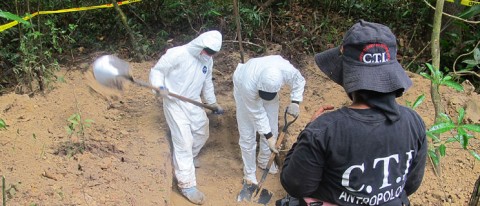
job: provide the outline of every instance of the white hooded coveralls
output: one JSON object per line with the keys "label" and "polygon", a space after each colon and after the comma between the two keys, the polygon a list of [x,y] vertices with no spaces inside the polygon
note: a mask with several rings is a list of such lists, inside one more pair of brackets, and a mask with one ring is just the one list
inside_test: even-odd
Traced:
{"label": "white hooded coveralls", "polygon": [[[207,55],[201,54],[202,50],[207,47],[217,52],[220,50],[222,42],[222,35],[217,31],[210,31],[202,34],[187,44],[169,49],[165,53],[151,70],[149,78],[152,86],[157,87],[164,86],[171,92],[191,99],[197,101],[202,102],[201,94],[207,104],[211,104],[216,103],[212,78],[213,59]],[[170,96],[163,99],[163,108],[165,117],[170,129],[173,147],[173,159],[175,174],[180,188],[188,188],[196,186],[195,169],[193,162],[193,158],[197,156],[200,150],[204,145],[209,135],[209,121],[203,108]]]}
{"label": "white hooded coveralls", "polygon": [[264,135],[272,131],[273,137],[276,139],[278,135],[278,125],[279,95],[270,101],[261,99],[258,90],[269,92],[278,92],[284,84],[289,84],[291,91],[290,100],[302,102],[305,83],[305,79],[297,69],[288,61],[277,55],[263,57],[251,59],[244,64],[238,64],[233,76],[234,88],[234,95],[236,103],[236,115],[240,138],[239,143],[242,153],[242,157],[244,165],[244,174],[247,180],[256,182],[255,174],[256,170],[255,158],[256,152],[256,132],[261,133],[258,161],[260,165],[266,166],[271,153]]}

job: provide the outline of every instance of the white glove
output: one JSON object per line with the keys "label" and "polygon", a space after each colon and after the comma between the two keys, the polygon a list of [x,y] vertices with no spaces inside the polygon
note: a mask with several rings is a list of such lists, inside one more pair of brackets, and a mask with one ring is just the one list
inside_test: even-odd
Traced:
{"label": "white glove", "polygon": [[299,105],[298,103],[294,103],[292,102],[287,108],[287,113],[295,117],[297,117],[299,114],[300,110]]}
{"label": "white glove", "polygon": [[218,103],[214,103],[209,105],[215,108],[215,110],[213,110],[213,114],[216,114],[220,115],[224,114],[224,110]]}
{"label": "white glove", "polygon": [[270,131],[269,133],[264,135],[267,139],[268,146],[272,152],[277,153],[278,155],[278,150],[276,148],[276,143],[277,139],[272,137],[274,136],[273,135]]}
{"label": "white glove", "polygon": [[160,86],[159,89],[159,95],[165,98],[166,97],[168,97],[169,92],[167,88],[164,86]]}

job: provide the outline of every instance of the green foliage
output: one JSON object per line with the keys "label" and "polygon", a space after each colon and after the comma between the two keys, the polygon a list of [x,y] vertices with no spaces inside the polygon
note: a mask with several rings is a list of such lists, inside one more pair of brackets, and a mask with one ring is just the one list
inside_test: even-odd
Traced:
{"label": "green foliage", "polygon": [[75,135],[79,137],[84,137],[85,131],[86,128],[91,126],[90,122],[91,123],[94,122],[94,121],[90,119],[82,120],[81,115],[78,113],[73,113],[67,120],[68,124],[67,125],[65,128],[69,136]]}
{"label": "green foliage", "polygon": [[[429,149],[429,154],[433,161],[435,165],[439,164],[440,160],[434,150],[438,150],[441,156],[446,156],[447,144],[456,142],[460,145],[463,150],[468,150],[470,154],[478,160],[480,160],[480,157],[474,147],[469,144],[469,140],[476,137],[471,133],[480,133],[480,125],[476,124],[464,124],[463,122],[465,114],[465,110],[461,108],[457,111],[458,115],[456,119],[456,122],[446,114],[442,113],[441,116],[441,120],[432,126],[427,131],[427,136],[431,138],[433,142],[433,148]],[[446,135],[447,133],[451,136],[444,139],[439,138],[440,135]]]}
{"label": "green foliage", "polygon": [[420,75],[429,80],[434,84],[437,88],[442,85],[447,86],[454,89],[458,91],[463,91],[463,87],[458,83],[454,81],[452,76],[448,75],[446,75],[441,71],[438,69],[433,67],[430,63],[426,63],[428,70],[429,68],[430,74],[424,73],[426,72],[421,72]]}
{"label": "green foliage", "polygon": [[0,17],[11,20],[17,21],[27,26],[31,26],[30,22],[26,21],[20,17],[9,12],[1,11],[0,9]]}
{"label": "green foliage", "polygon": [[[455,142],[459,143],[464,150],[468,150],[470,154],[478,160],[480,160],[478,153],[469,144],[469,140],[475,137],[470,133],[480,133],[480,125],[474,124],[464,124],[465,111],[463,107],[457,110],[458,115],[455,122],[451,117],[444,113],[439,114],[439,118],[436,118],[435,122],[427,132],[427,136],[432,139],[433,144],[429,150],[429,155],[435,165],[440,165],[440,157],[446,155],[447,148],[447,144]],[[438,88],[442,85],[453,88],[458,91],[463,91],[463,87],[455,81],[453,81],[451,76],[445,74],[437,68],[426,62],[426,64],[431,74],[429,74],[422,72],[421,75],[431,81],[434,87]],[[447,133],[452,136],[445,138],[439,138],[445,134]]]}
{"label": "green foliage", "polygon": [[246,39],[253,38],[260,28],[264,27],[264,23],[266,19],[268,14],[264,12],[259,10],[259,8],[255,6],[251,7],[252,8],[245,6],[239,8],[239,10],[242,22],[242,29],[246,34]]}
{"label": "green foliage", "polygon": [[480,68],[480,50],[477,46],[477,48],[474,48],[473,53],[473,59],[466,59],[462,61],[462,62],[466,64],[465,68],[462,70],[466,71],[479,70]]}
{"label": "green foliage", "polygon": [[[73,113],[67,120],[68,124],[65,128],[70,139],[70,141],[65,144],[62,149],[65,150],[66,155],[68,156],[72,156],[78,153],[82,153],[85,150],[86,146],[86,141],[85,132],[86,128],[90,127],[91,125],[94,121],[90,119],[85,119],[84,121],[79,113]],[[81,141],[80,143],[79,141],[74,139],[80,139]]]}
{"label": "green foliage", "polygon": [[[480,79],[474,74],[480,72],[480,67],[473,61],[475,58],[468,57],[464,55],[473,50],[479,50],[475,48],[480,38],[480,24],[474,24],[454,19],[448,19],[440,41],[441,55],[441,65],[445,65],[440,68],[443,72],[451,72],[450,68],[454,66],[457,72],[464,72],[462,75],[462,80],[469,79],[477,88],[480,83]],[[466,20],[473,20],[479,16],[480,12],[480,5],[475,5],[477,6],[468,7],[463,11],[455,15]],[[462,60],[455,65],[457,59]],[[469,71],[473,73],[465,72]]]}

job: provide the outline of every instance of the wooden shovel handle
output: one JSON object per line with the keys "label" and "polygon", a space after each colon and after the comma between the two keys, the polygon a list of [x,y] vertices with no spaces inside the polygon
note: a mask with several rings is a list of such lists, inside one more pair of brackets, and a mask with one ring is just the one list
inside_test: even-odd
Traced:
{"label": "wooden shovel handle", "polygon": [[[188,98],[174,93],[169,92],[168,95],[174,97],[183,101],[188,102],[200,107],[206,108],[213,111],[216,111],[216,107],[211,106],[194,100]],[[154,87],[147,83],[142,81],[131,79],[126,78],[129,80],[133,83],[140,86],[149,88],[154,90],[158,92],[160,92],[160,89],[156,87]]]}
{"label": "wooden shovel handle", "polygon": [[[288,128],[291,124],[297,120],[298,116],[295,117],[292,121],[288,122],[287,119],[287,112],[286,110],[284,114],[285,124],[277,139],[277,141],[275,146],[278,150],[279,149],[283,141],[285,134],[286,133]],[[272,165],[276,155],[278,155],[276,153],[272,152],[270,156],[269,160],[265,169],[262,175],[262,177],[258,185],[259,191],[261,190],[264,180],[265,182],[266,176],[267,176],[271,166]]]}

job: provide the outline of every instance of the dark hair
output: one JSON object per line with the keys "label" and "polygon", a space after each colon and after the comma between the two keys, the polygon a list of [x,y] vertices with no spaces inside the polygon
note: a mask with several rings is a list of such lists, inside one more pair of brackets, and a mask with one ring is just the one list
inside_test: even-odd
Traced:
{"label": "dark hair", "polygon": [[214,55],[216,52],[217,54],[217,52],[207,47],[206,46],[203,50],[209,55]]}

